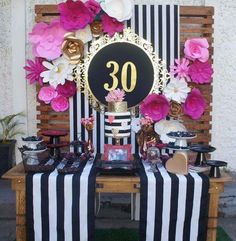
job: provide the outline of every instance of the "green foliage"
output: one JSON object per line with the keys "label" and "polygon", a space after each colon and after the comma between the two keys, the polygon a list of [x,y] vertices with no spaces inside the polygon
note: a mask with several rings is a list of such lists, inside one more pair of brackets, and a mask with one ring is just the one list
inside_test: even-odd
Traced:
{"label": "green foliage", "polygon": [[24,112],[20,112],[18,113],[6,116],[1,119],[0,120],[0,140],[1,138],[2,142],[6,142],[11,139],[18,135],[23,134],[25,134],[18,127],[24,123],[20,122],[19,118],[24,116]]}

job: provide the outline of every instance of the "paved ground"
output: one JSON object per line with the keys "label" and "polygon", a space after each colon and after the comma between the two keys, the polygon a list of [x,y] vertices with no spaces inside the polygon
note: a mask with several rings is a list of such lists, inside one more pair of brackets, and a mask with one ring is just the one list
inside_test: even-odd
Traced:
{"label": "paved ground", "polygon": [[[122,198],[118,195],[107,195],[102,197],[101,201],[102,205],[96,221],[96,227],[101,228],[121,228],[119,227],[138,228],[138,222],[129,221],[130,215],[129,194]],[[11,190],[10,181],[0,179],[0,241],[13,241],[15,238],[15,193]],[[226,184],[225,191],[220,200],[220,214],[219,225],[223,227],[228,234],[229,234],[233,241],[236,241],[236,183]],[[236,181],[236,172],[234,174],[235,179]],[[112,223],[109,218],[113,219]]]}

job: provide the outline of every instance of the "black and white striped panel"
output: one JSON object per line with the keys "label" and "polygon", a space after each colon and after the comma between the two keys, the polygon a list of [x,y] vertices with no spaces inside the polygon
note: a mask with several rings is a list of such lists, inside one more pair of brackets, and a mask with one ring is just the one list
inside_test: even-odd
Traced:
{"label": "black and white striped panel", "polygon": [[[135,5],[134,13],[132,18],[126,22],[126,26],[134,29],[137,34],[152,43],[155,51],[156,51],[160,58],[166,61],[166,67],[169,68],[169,65],[174,63],[174,59],[179,57],[179,7],[176,5]],[[97,112],[91,108],[87,99],[84,95],[77,91],[77,95],[71,99],[70,112],[70,136],[71,140],[79,138],[86,140],[87,138],[87,133],[80,122],[81,118],[87,118],[91,114],[93,114],[96,120],[93,135],[93,142],[97,153],[104,153],[104,144],[112,144],[112,138],[105,137],[104,132],[104,114]],[[136,142],[135,133],[132,132],[130,137],[126,138],[121,141],[121,144],[132,144],[132,153],[138,152],[138,147]]]}
{"label": "black and white striped panel", "polygon": [[155,173],[148,171],[150,168],[149,164],[144,163],[140,173],[141,180],[140,207],[140,241],[205,241],[207,232],[208,209],[209,193],[208,195],[209,185],[209,178],[206,176],[201,174],[191,173],[187,175],[177,175],[168,173],[164,167],[159,168],[159,172]]}
{"label": "black and white striped panel", "polygon": [[51,173],[39,174],[27,174],[26,181],[26,198],[27,218],[27,240],[30,241],[86,241],[93,241],[94,237],[95,219],[94,215],[95,185],[96,174],[92,162],[88,162],[80,166],[80,172],[75,174],[69,174],[67,175],[59,174],[55,171]]}

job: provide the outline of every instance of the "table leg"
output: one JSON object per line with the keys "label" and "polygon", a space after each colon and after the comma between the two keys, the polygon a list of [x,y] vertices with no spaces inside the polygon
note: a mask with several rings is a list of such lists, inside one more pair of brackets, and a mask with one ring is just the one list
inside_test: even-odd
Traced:
{"label": "table leg", "polygon": [[14,180],[12,184],[13,189],[16,191],[16,241],[26,241],[26,216],[25,199],[25,189],[24,184],[19,181],[15,180],[17,181]]}
{"label": "table leg", "polygon": [[224,184],[220,183],[212,183],[209,191],[210,195],[209,205],[208,220],[208,226],[207,237],[207,241],[216,241],[217,232],[218,220],[218,210],[219,200],[220,192],[221,194],[224,190]]}

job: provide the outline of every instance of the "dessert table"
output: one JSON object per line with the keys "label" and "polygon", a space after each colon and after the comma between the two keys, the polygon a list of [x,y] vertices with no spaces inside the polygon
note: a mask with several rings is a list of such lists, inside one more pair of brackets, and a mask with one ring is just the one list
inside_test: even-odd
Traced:
{"label": "dessert table", "polygon": [[[23,164],[22,162],[11,169],[6,173],[3,176],[4,179],[10,179],[12,184],[12,188],[16,193],[16,241],[26,241],[26,218],[25,195],[25,175]],[[207,241],[216,241],[216,233],[218,222],[218,213],[219,197],[222,192],[224,192],[224,185],[225,183],[233,181],[233,179],[230,175],[226,173],[222,173],[221,178],[210,178],[210,185],[209,193],[210,197],[209,202],[208,223]],[[97,176],[96,181],[96,193],[130,193],[132,194],[139,193],[140,185],[140,178],[136,176]]]}

